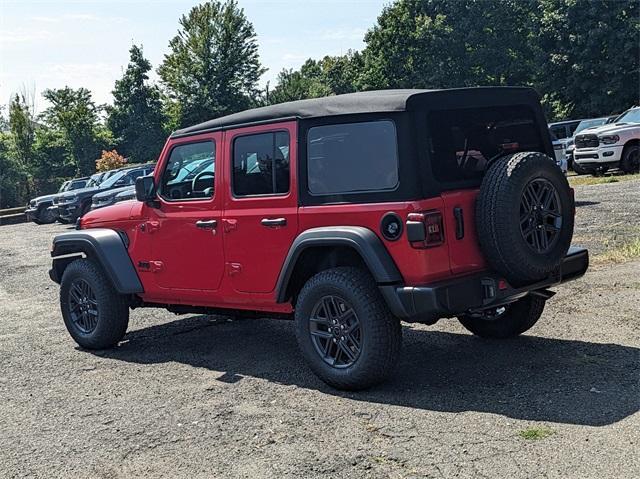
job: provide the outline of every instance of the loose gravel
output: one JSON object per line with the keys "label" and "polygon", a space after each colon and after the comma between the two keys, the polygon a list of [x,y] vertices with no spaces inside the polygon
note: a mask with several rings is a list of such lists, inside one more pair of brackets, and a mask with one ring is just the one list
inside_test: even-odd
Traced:
{"label": "loose gravel", "polygon": [[[57,300],[58,287],[48,279],[50,240],[65,226],[23,224],[0,227],[0,477],[126,478],[131,477],[213,478],[265,478],[544,477],[563,478],[640,477],[640,319],[640,260],[614,265],[596,264],[584,278],[558,288],[538,325],[522,338],[504,341],[479,340],[464,331],[455,321],[443,321],[434,326],[405,325],[403,350],[396,378],[380,387],[363,393],[343,393],[330,389],[312,375],[297,350],[292,322],[273,320],[232,320],[224,317],[178,316],[159,310],[134,310],[128,335],[117,349],[95,353],[81,350],[72,342],[62,323]],[[575,188],[578,202],[576,240],[598,254],[636,234],[640,219],[640,180]]]}

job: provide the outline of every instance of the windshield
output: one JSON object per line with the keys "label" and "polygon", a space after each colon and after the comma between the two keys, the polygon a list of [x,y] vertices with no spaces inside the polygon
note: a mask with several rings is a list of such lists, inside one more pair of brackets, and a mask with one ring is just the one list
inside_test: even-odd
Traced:
{"label": "windshield", "polygon": [[615,123],[622,123],[620,122],[629,123],[640,123],[640,108],[635,108],[627,111],[620,116],[615,120]]}
{"label": "windshield", "polygon": [[117,172],[111,176],[102,183],[101,182],[101,186],[106,187],[110,187],[114,185],[117,181],[125,176],[128,172],[128,170],[122,170]]}
{"label": "windshield", "polygon": [[59,190],[59,194],[60,193],[64,192],[68,190],[71,183],[70,181],[65,181],[61,186]]}
{"label": "windshield", "polygon": [[87,182],[86,180],[78,180],[80,181],[75,181],[71,182],[69,186],[68,185],[68,190],[74,190],[83,188],[86,186]]}
{"label": "windshield", "polygon": [[596,126],[602,125],[606,122],[607,118],[603,118],[585,120],[581,121],[574,133],[574,136],[584,129],[590,128]]}
{"label": "windshield", "polygon": [[85,187],[94,187],[99,185],[100,183],[101,174],[95,174],[90,177],[90,178],[86,184]]}

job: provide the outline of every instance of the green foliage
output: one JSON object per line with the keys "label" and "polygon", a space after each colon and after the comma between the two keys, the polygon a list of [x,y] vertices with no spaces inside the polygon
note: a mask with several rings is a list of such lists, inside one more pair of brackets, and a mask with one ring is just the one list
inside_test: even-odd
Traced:
{"label": "green foliage", "polygon": [[570,117],[578,118],[600,116],[622,112],[633,104],[638,104],[640,95],[640,19],[640,5],[637,1],[611,0],[539,0],[541,13],[538,41],[539,49],[538,54],[540,69],[536,83],[557,118]]}
{"label": "green foliage", "polygon": [[169,99],[174,105],[168,109],[174,116],[174,124],[186,126],[245,109],[254,105],[259,97],[257,82],[264,70],[259,63],[256,35],[253,27],[235,0],[224,1],[210,1],[197,6],[179,20],[181,28],[169,44],[170,49],[158,71]]}
{"label": "green foliage", "polygon": [[0,209],[7,208],[26,203],[28,194],[26,190],[28,179],[24,168],[18,164],[12,151],[13,147],[13,140],[10,133],[0,132]]}
{"label": "green foliage", "polygon": [[14,153],[14,157],[20,166],[25,169],[27,168],[31,159],[35,133],[35,124],[32,110],[27,103],[25,95],[16,94],[10,102],[9,111],[9,125],[12,136]]}
{"label": "green foliage", "polygon": [[93,173],[95,169],[95,160],[99,157],[102,150],[109,149],[113,141],[110,132],[103,126],[99,124],[99,114],[100,110],[93,102],[89,90],[82,88],[76,90],[67,87],[60,89],[46,89],[43,95],[52,105],[42,113],[42,118],[48,127],[59,132],[63,138],[68,152],[77,169],[77,173],[84,176]]}
{"label": "green foliage", "polygon": [[267,103],[273,104],[302,99],[354,92],[357,88],[356,83],[363,66],[361,55],[357,52],[350,51],[344,56],[326,56],[320,61],[308,59],[298,71],[284,69],[278,76],[278,83],[272,92],[268,93]]}
{"label": "green foliage", "polygon": [[534,46],[531,41],[535,25],[536,10],[534,0],[469,0],[464,2],[440,0],[400,0],[384,9],[376,24],[367,34],[365,38],[367,45],[364,51],[364,68],[359,85],[361,89],[392,88],[444,88],[486,85],[515,85],[530,84],[533,79]]}
{"label": "green foliage", "polygon": [[130,48],[130,61],[122,78],[116,81],[113,92],[114,102],[113,106],[107,108],[107,125],[115,137],[117,149],[133,163],[149,162],[156,159],[162,148],[166,137],[166,133],[163,126],[165,121],[160,91],[156,86],[148,84],[148,73],[152,68],[150,62],[144,58],[141,47],[135,45]]}

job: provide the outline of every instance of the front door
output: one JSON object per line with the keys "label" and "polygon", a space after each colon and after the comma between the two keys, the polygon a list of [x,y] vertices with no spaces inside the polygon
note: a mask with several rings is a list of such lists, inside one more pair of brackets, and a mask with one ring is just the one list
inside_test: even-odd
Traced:
{"label": "front door", "polygon": [[145,227],[151,238],[152,260],[149,265],[158,287],[177,290],[202,290],[213,291],[219,289],[224,270],[223,238],[220,231],[222,196],[219,186],[221,182],[219,164],[220,166],[221,133],[213,133],[175,141],[168,146],[156,172],[159,207],[150,210],[150,215]]}
{"label": "front door", "polygon": [[268,293],[274,290],[279,273],[298,229],[297,208],[297,193],[295,175],[297,134],[296,121],[271,125],[249,127],[225,132],[226,164],[231,166],[225,169],[227,194],[224,211],[223,224],[227,270],[233,289],[239,292],[258,293]]}

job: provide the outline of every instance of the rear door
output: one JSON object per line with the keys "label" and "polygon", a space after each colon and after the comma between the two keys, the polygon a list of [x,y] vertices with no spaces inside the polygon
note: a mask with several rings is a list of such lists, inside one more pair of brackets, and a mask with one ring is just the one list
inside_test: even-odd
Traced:
{"label": "rear door", "polygon": [[284,122],[277,124],[236,129],[225,132],[226,161],[228,166],[225,170],[227,190],[222,221],[227,272],[233,289],[239,292],[268,293],[273,291],[283,263],[298,230],[298,203],[295,176],[296,166],[297,122]]}

